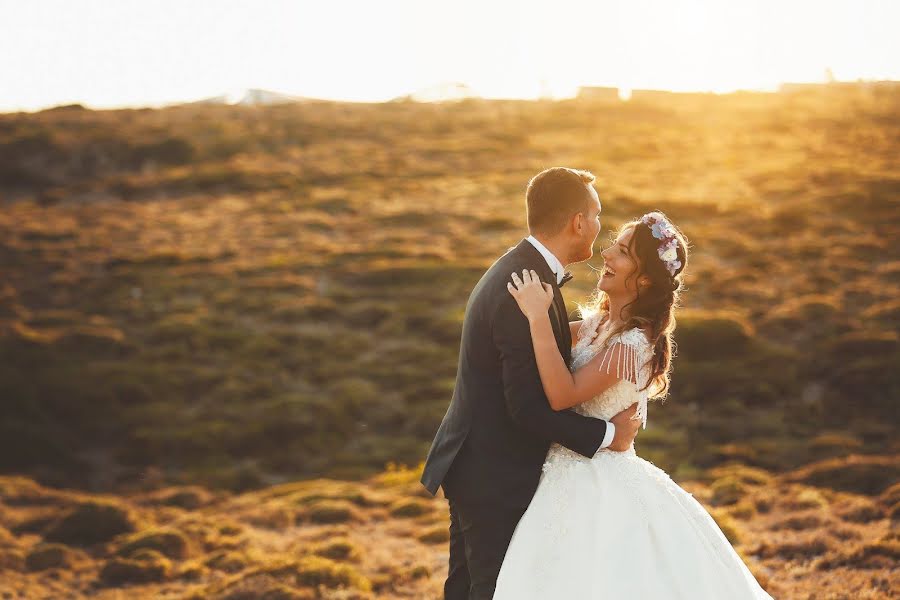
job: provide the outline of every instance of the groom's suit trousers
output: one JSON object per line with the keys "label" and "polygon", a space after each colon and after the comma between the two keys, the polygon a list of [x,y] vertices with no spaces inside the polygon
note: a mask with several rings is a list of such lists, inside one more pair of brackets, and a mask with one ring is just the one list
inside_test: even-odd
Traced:
{"label": "groom's suit trousers", "polygon": [[494,594],[497,578],[507,549],[515,529],[526,509],[491,504],[458,502],[450,499],[450,547],[449,572],[444,588],[444,600],[491,600]]}

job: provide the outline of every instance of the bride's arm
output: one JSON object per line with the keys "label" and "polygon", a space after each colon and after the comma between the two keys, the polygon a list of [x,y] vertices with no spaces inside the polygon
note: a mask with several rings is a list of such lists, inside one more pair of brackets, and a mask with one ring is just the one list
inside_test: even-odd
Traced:
{"label": "bride's arm", "polygon": [[576,344],[578,339],[578,332],[584,320],[578,320],[569,322],[570,335],[572,342],[571,344],[573,348]]}
{"label": "bride's arm", "polygon": [[636,355],[633,348],[618,342],[601,352],[582,368],[572,375],[561,356],[551,324],[548,310],[553,300],[553,290],[550,284],[541,282],[534,271],[523,270],[521,281],[516,273],[512,274],[513,282],[506,285],[528,320],[535,357],[542,385],[550,405],[557,412],[582,403],[598,395],[623,378],[636,382]]}
{"label": "bride's arm", "polygon": [[555,340],[548,313],[529,315],[529,323],[536,360],[544,391],[552,408],[557,411],[564,410],[593,398],[622,379],[627,379],[636,382],[636,374],[633,369],[627,369],[623,367],[633,361],[633,354],[629,347],[620,343],[616,343],[605,351],[600,353],[573,374],[567,368]]}

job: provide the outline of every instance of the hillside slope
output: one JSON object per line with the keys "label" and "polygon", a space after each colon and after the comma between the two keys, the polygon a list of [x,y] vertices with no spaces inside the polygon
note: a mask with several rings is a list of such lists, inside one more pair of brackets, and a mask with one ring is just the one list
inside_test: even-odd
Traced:
{"label": "hillside slope", "polygon": [[[416,465],[422,458],[453,393],[461,319],[469,291],[492,260],[525,235],[523,193],[529,177],[545,166],[564,164],[593,170],[603,205],[600,251],[615,225],[655,208],[664,209],[691,239],[693,253],[676,334],[678,347],[670,401],[651,407],[650,427],[639,435],[646,455],[678,476],[689,477],[729,460],[778,472],[831,456],[897,453],[896,399],[900,393],[900,254],[894,241],[900,237],[900,93],[850,89],[826,94],[671,95],[663,100],[534,102],[468,101],[452,104],[349,104],[316,102],[270,107],[186,106],[155,110],[89,111],[73,106],[37,113],[0,115],[0,341],[0,472],[28,474],[45,483],[102,492],[151,481],[245,490],[303,477],[357,478],[379,472],[389,460]],[[597,280],[589,265],[579,264],[565,294],[570,310],[587,298]]]}

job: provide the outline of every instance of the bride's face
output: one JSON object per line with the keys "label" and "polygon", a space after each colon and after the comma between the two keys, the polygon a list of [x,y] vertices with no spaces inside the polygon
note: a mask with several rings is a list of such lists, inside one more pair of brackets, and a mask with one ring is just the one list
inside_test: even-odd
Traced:
{"label": "bride's face", "polygon": [[637,294],[637,279],[635,275],[639,267],[637,259],[628,247],[633,233],[633,228],[628,228],[621,232],[614,242],[600,253],[604,260],[604,268],[597,287],[611,296],[629,297]]}

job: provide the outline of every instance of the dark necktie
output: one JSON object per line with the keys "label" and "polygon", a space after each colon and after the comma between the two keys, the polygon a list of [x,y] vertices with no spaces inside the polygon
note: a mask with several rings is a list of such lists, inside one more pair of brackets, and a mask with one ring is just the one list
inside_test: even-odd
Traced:
{"label": "dark necktie", "polygon": [[565,271],[562,279],[559,283],[558,286],[559,288],[563,287],[566,283],[572,279],[573,279],[573,274],[569,271]]}

